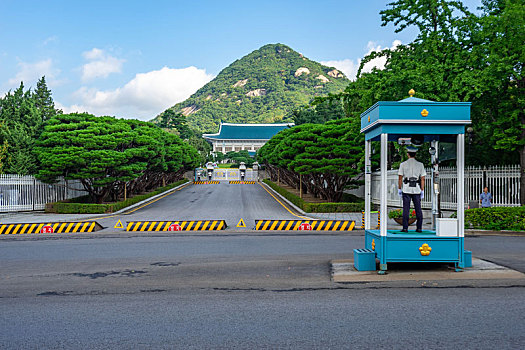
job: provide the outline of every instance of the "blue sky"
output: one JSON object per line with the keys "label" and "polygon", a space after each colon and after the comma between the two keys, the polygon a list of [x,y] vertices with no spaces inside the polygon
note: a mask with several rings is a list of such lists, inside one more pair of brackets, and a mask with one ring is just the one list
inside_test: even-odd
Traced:
{"label": "blue sky", "polygon": [[[55,101],[65,112],[86,111],[95,114],[149,120],[165,109],[185,99],[210,80],[233,61],[268,43],[283,43],[313,60],[329,63],[342,70],[351,78],[362,57],[372,50],[393,46],[397,42],[407,43],[414,39],[416,33],[412,30],[396,33],[391,25],[382,28],[379,13],[390,1],[376,0],[304,1],[176,1],[122,1],[118,0],[64,1],[55,0],[39,1],[0,0],[0,95],[16,88],[23,80],[26,87],[34,87],[38,78],[45,75]],[[472,10],[480,4],[481,0],[465,0],[465,4]]]}

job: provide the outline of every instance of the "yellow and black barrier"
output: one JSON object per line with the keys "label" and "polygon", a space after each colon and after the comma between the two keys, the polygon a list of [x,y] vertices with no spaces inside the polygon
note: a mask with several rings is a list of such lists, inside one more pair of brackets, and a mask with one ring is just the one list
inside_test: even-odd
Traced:
{"label": "yellow and black barrier", "polygon": [[38,223],[29,223],[7,224],[0,224],[0,234],[28,234],[51,233],[87,233],[101,230],[103,228],[98,222],[91,221],[89,222],[60,222]]}
{"label": "yellow and black barrier", "polygon": [[142,232],[175,231],[215,231],[224,230],[227,226],[225,220],[197,220],[193,221],[131,221],[127,222],[126,231]]}
{"label": "yellow and black barrier", "polygon": [[220,182],[216,180],[211,180],[213,181],[194,181],[193,183],[194,185],[199,184],[219,184]]}
{"label": "yellow and black barrier", "polygon": [[352,231],[355,226],[355,221],[339,220],[256,220],[255,230],[273,230],[278,231],[301,230],[328,231]]}
{"label": "yellow and black barrier", "polygon": [[256,181],[229,181],[229,184],[256,184]]}
{"label": "yellow and black barrier", "polygon": [[[378,215],[378,219],[376,229],[379,229],[380,227],[380,211],[371,211],[370,214],[377,213]],[[366,212],[362,211],[362,222],[361,229],[364,229],[365,227],[365,213]]]}

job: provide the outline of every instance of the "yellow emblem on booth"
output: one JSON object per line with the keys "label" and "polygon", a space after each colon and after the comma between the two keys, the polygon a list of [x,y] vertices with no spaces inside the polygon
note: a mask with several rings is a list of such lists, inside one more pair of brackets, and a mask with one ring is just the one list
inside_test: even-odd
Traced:
{"label": "yellow emblem on booth", "polygon": [[421,114],[423,117],[427,117],[429,114],[429,112],[425,109],[424,108],[421,112]]}
{"label": "yellow emblem on booth", "polygon": [[427,243],[424,243],[419,249],[420,252],[422,256],[428,256],[430,253],[432,249],[431,248]]}
{"label": "yellow emblem on booth", "polygon": [[371,243],[372,249],[373,250],[375,250],[375,240],[373,239]]}
{"label": "yellow emblem on booth", "polygon": [[368,122],[370,122],[370,114],[368,117]]}

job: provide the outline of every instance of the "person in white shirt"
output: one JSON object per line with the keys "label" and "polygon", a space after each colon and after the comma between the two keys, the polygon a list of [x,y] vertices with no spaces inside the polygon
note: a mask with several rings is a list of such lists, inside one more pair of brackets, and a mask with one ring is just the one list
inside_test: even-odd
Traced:
{"label": "person in white shirt", "polygon": [[403,201],[403,227],[402,232],[408,232],[408,225],[411,200],[413,201],[417,219],[416,228],[416,232],[422,232],[423,216],[421,206],[421,201],[424,195],[424,182],[426,174],[423,164],[415,159],[417,148],[410,146],[407,147],[408,160],[402,163],[401,164],[398,173],[398,193]]}

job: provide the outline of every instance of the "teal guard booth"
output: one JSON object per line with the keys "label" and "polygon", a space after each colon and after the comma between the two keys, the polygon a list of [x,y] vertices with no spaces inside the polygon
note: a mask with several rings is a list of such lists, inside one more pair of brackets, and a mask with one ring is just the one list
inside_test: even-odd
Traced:
{"label": "teal guard booth", "polygon": [[[379,273],[384,273],[387,269],[387,264],[395,262],[434,262],[453,263],[457,270],[470,266],[471,253],[464,250],[464,152],[465,126],[471,123],[470,118],[470,102],[436,102],[413,97],[414,91],[410,90],[410,97],[399,101],[380,101],[361,114],[361,132],[365,134],[365,249],[354,249],[354,265],[359,271],[376,269],[376,259],[379,259]],[[432,148],[418,151],[428,153],[433,162],[438,158],[439,142],[456,143],[457,157],[457,219],[440,219],[433,215],[436,222],[435,228],[418,233],[409,229],[409,233],[403,233],[396,229],[388,229],[387,225],[388,219],[382,220],[379,229],[371,229],[371,141],[380,141],[380,165],[381,173],[380,190],[380,211],[386,218],[388,190],[395,190],[397,195],[397,188],[387,188],[387,143],[393,141],[402,144],[418,145],[429,141]],[[433,214],[437,213],[437,202],[438,184],[424,190],[431,192]],[[432,178],[438,174],[437,160],[432,168]]]}

